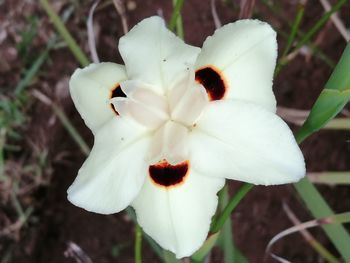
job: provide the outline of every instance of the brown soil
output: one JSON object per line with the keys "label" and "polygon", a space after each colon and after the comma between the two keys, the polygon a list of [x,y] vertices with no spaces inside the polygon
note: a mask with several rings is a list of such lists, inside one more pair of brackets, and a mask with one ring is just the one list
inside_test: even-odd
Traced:
{"label": "brown soil", "polygon": [[[133,225],[123,213],[107,216],[89,213],[70,204],[66,198],[66,190],[74,179],[85,157],[68,134],[56,120],[55,126],[49,126],[48,120],[52,115],[50,108],[38,103],[33,105],[30,125],[28,133],[32,136],[42,129],[50,135],[48,141],[53,168],[52,180],[48,186],[41,187],[35,192],[36,208],[28,227],[22,230],[20,242],[14,246],[12,262],[58,263],[75,261],[64,256],[68,240],[77,243],[91,258],[95,262],[101,263],[120,262],[133,262],[133,246],[134,232]],[[282,202],[286,202],[303,222],[312,218],[297,196],[292,186],[277,186],[275,187],[255,187],[237,208],[232,218],[235,243],[250,262],[262,262],[267,243],[276,234],[292,225],[282,208]],[[300,55],[283,69],[275,82],[274,88],[279,105],[301,109],[310,109],[332,71],[324,62],[314,57],[309,60]],[[333,131],[322,131],[306,140],[302,145],[309,171],[338,170],[350,170],[350,159],[349,132]],[[44,74],[34,83],[33,87],[44,91],[61,104],[88,142],[92,143],[92,136],[79,117],[66,93],[57,95],[53,90],[61,80],[67,79],[77,65],[68,50],[61,50],[52,52],[52,62],[46,65]],[[212,34],[215,29],[209,3],[198,0],[192,0],[185,3],[183,14],[186,41],[191,44],[200,46],[208,35]],[[99,26],[98,51],[102,61],[122,62],[116,48],[116,41],[122,34],[119,17],[111,6],[95,13],[95,21]],[[282,240],[274,247],[273,252],[293,262],[321,262],[318,256],[298,233]],[[170,1],[156,1],[136,1],[136,9],[127,12],[130,27],[142,19],[155,14],[159,8],[169,20],[171,9]],[[336,212],[350,211],[349,193],[349,187],[318,187]],[[336,62],[345,46],[345,42],[331,24],[323,30],[324,37],[319,46]],[[82,46],[87,50],[85,25],[79,16],[86,16],[90,5],[85,2],[67,25]],[[279,29],[288,30],[284,21],[269,11],[263,4],[259,3],[255,9],[259,18],[269,22]],[[310,27],[323,12],[317,1],[309,1],[306,11],[306,16],[302,26],[304,30]],[[218,0],[218,12],[223,24],[236,20],[239,11],[236,5],[232,10]],[[40,15],[43,30],[48,35],[53,32],[44,13],[35,4],[31,12]],[[283,1],[283,16],[290,21],[297,7],[293,1]],[[161,262],[144,241],[143,250],[143,262]],[[334,253],[336,252],[320,228],[310,232]],[[212,256],[212,262],[222,262],[222,252],[216,249]],[[350,26],[349,11],[342,12],[342,17],[348,27]],[[230,188],[232,195],[241,183],[230,182]],[[60,153],[69,154],[63,161],[54,161]],[[8,71],[5,76],[8,84],[11,78]],[[117,255],[113,255],[121,244],[123,247]],[[10,11],[14,7],[10,4],[4,4]],[[284,43],[283,39],[279,39],[281,51]],[[350,9],[349,5],[343,10]],[[56,1],[65,3],[69,1]],[[0,240],[6,242],[10,240]]]}

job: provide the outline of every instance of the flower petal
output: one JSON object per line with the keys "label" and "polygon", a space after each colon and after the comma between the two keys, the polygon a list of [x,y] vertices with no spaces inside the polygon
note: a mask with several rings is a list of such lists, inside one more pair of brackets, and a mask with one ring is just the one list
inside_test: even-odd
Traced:
{"label": "flower petal", "polygon": [[160,128],[156,132],[153,136],[152,139],[148,155],[148,159],[151,164],[153,164],[163,160],[165,160],[174,165],[184,161],[188,158],[188,149],[187,145],[188,141],[188,129],[182,125],[179,124],[172,121],[168,121]]}
{"label": "flower petal", "polygon": [[145,232],[164,248],[175,253],[177,258],[180,258],[192,255],[202,245],[206,238],[209,230],[211,219],[216,210],[217,204],[217,198],[216,193],[223,187],[225,180],[220,178],[202,176],[190,167],[189,174],[184,183],[173,187],[161,187],[155,184],[149,176],[146,180],[140,193],[132,204],[136,211],[138,221]]}
{"label": "flower petal", "polygon": [[89,211],[104,214],[109,214],[118,212],[127,207],[139,192],[143,184],[146,173],[147,175],[148,165],[144,160],[149,144],[149,138],[136,128],[131,126],[121,118],[113,118],[95,134],[95,141],[94,146],[88,158],[79,171],[77,177],[68,190],[68,198],[70,202]]}
{"label": "flower petal", "polygon": [[168,94],[169,106],[171,114],[171,118],[182,124],[186,126],[192,126],[199,117],[204,109],[208,103],[208,97],[206,92],[204,88],[199,84],[194,82],[194,72],[189,71],[186,77],[177,82],[177,86],[171,89]]}
{"label": "flower petal", "polygon": [[108,100],[111,98],[113,89],[117,87],[121,81],[126,79],[125,67],[124,66],[112,63],[101,63],[99,64],[92,64],[82,69],[77,69],[72,76],[70,80],[70,92],[75,106],[89,128],[94,132],[109,120],[116,115]]}
{"label": "flower petal", "polygon": [[142,126],[153,129],[160,127],[169,117],[168,109],[168,105],[165,97],[157,94],[150,89],[148,89],[146,85],[137,81],[125,81],[120,84],[122,90],[126,94],[127,98],[113,98],[111,101],[114,107],[121,116],[131,119]]}
{"label": "flower petal", "polygon": [[[205,82],[210,89],[221,96],[215,99],[228,98],[241,99],[256,103],[275,113],[276,107],[276,103],[272,88],[272,81],[277,55],[277,44],[275,31],[266,23],[256,20],[241,20],[234,23],[228,24],[215,31],[214,35],[207,38],[199,55],[195,66],[196,70],[196,78],[200,83]],[[225,89],[223,93],[221,84],[225,84]]]}
{"label": "flower petal", "polygon": [[156,16],[145,19],[138,24],[119,40],[119,51],[125,63],[129,79],[138,80],[154,85],[159,88],[156,91],[161,94],[164,94],[164,89],[168,89],[171,84],[179,75],[185,73],[188,67],[192,69],[200,49],[186,44],[174,34],[167,29],[162,18]]}
{"label": "flower petal", "polygon": [[190,158],[193,168],[206,175],[224,177],[230,179],[238,180],[255,184],[269,185],[295,182],[302,178],[305,174],[305,165],[303,156],[297,144],[289,127],[276,115],[255,104],[244,102],[237,100],[224,100],[211,103],[189,136],[190,148]]}

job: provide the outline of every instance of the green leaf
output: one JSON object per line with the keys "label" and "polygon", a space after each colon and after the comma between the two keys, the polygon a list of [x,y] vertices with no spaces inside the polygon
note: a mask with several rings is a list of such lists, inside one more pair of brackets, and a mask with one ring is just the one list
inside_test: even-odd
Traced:
{"label": "green leaf", "polygon": [[340,112],[350,99],[350,44],[348,44],[340,60],[330,78],[326,84],[324,89],[316,101],[307,119],[301,128],[296,135],[297,141],[300,142],[313,133],[319,130],[323,127]]}
{"label": "green leaf", "polygon": [[321,93],[319,97],[316,101],[310,114],[305,122],[301,128],[298,132],[297,136],[300,141],[304,140],[308,136],[322,128],[340,112],[348,102],[350,98],[350,85],[346,90],[342,91],[342,90],[329,89],[325,88]]}
{"label": "green leaf", "polygon": [[[315,103],[306,121],[296,135],[296,138],[299,143],[309,136],[323,127],[333,118],[334,118],[349,100],[350,96],[350,44],[348,44],[340,60],[330,78],[326,84],[324,89]],[[301,181],[294,185],[299,194],[315,218],[321,218],[335,214],[334,213],[322,196],[308,178],[301,179]],[[350,262],[350,251],[349,247],[350,241],[350,237],[345,228],[341,225],[328,225],[323,227],[326,233],[346,262]]]}

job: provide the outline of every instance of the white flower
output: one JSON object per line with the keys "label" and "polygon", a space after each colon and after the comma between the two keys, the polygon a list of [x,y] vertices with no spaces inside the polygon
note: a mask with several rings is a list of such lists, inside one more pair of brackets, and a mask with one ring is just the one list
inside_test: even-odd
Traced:
{"label": "white flower", "polygon": [[272,81],[277,53],[276,34],[268,24],[255,20],[243,20],[229,24],[217,30],[212,37],[208,37],[201,49],[186,44],[167,29],[160,17],[151,17],[139,23],[119,41],[119,50],[126,66],[110,63],[93,64],[83,69],[77,69],[70,80],[70,92],[76,107],[95,137],[94,147],[80,170],[76,179],[68,190],[68,198],[72,203],[89,211],[105,214],[117,213],[130,205],[136,210],[137,219],[143,230],[158,242],[162,247],[175,253],[178,258],[191,255],[202,245],[207,236],[211,219],[217,207],[217,193],[223,186],[226,178],[257,184],[269,185],[295,182],[305,175],[305,166],[303,157],[288,126],[275,114],[276,104],[272,88]]}

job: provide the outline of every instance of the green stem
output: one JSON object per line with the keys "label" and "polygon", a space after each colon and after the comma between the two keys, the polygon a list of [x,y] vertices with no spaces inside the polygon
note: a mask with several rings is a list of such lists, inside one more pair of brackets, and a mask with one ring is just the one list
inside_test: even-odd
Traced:
{"label": "green stem", "polygon": [[81,49],[71,35],[64,24],[60,17],[56,14],[48,0],[40,0],[40,2],[42,6],[43,7],[50,18],[52,22],[61,36],[65,41],[73,54],[77,60],[83,67],[86,66],[90,63],[89,60]]}
{"label": "green stem", "polygon": [[239,203],[245,196],[253,187],[253,185],[248,183],[245,183],[238,191],[236,194],[230,201],[225,208],[222,213],[219,217],[213,224],[210,231],[211,233],[215,233],[219,231],[222,228],[226,221],[230,216],[232,212]]}
{"label": "green stem", "polygon": [[[181,10],[178,15],[178,17],[176,23],[176,32],[177,36],[181,38],[182,39],[184,39],[183,20],[182,22]],[[173,0],[172,3],[173,1],[174,13],[176,9],[176,5],[178,1],[178,0]]]}
{"label": "green stem", "polygon": [[136,223],[135,238],[135,263],[142,263],[142,230],[140,226]]}
{"label": "green stem", "polygon": [[[232,230],[232,225],[231,220],[226,220],[221,231],[222,245],[224,253],[225,262],[235,262],[235,254]],[[229,200],[228,185],[226,185],[221,193],[219,200],[220,205],[220,209],[224,210],[227,207]]]}
{"label": "green stem", "polygon": [[[182,34],[182,39],[183,37],[183,29],[179,29],[178,25],[182,25],[182,22],[178,22],[181,18],[181,11],[184,1],[185,0],[176,0],[173,12],[168,26],[170,30],[174,32],[175,31],[175,27],[178,27],[177,31],[178,35],[179,33]],[[181,37],[180,34],[179,37]]]}

